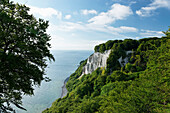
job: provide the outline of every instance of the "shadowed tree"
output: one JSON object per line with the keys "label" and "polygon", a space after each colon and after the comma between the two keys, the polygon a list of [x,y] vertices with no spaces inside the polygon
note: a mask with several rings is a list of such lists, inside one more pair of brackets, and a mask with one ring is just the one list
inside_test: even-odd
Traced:
{"label": "shadowed tree", "polygon": [[12,104],[17,107],[26,110],[22,106],[22,95],[33,95],[33,86],[39,86],[42,80],[48,81],[49,78],[44,77],[45,73],[45,69],[47,65],[46,61],[49,59],[50,61],[55,59],[51,53],[50,53],[49,49],[51,45],[49,44],[50,36],[45,32],[48,26],[48,22],[41,19],[37,20],[32,15],[28,14],[29,8],[24,5],[15,4],[7,0],[1,0],[0,3],[0,112],[10,112],[14,111],[11,106]]}

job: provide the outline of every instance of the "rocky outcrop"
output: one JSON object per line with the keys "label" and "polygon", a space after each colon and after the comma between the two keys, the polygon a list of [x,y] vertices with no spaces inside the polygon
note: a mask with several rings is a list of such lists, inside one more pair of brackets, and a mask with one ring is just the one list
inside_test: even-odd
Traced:
{"label": "rocky outcrop", "polygon": [[64,85],[62,87],[62,93],[60,98],[62,98],[67,95],[67,91],[68,93],[66,86],[66,84],[69,79],[69,77],[67,77],[64,82]]}
{"label": "rocky outcrop", "polygon": [[[95,70],[100,67],[106,67],[108,57],[109,57],[111,50],[106,50],[104,53],[96,52],[90,56],[87,60],[87,62],[85,66],[83,68],[82,75],[78,78],[80,78],[85,74],[90,74]],[[124,58],[124,60],[121,56],[118,60],[122,68],[124,66],[128,63],[128,57]],[[129,53],[133,53],[133,51],[126,51],[126,55],[131,54]]]}
{"label": "rocky outcrop", "polygon": [[[122,68],[124,66],[128,63],[128,57],[127,57],[123,59],[122,56],[121,56],[118,60]],[[126,56],[131,53],[133,53],[133,51],[126,51]]]}
{"label": "rocky outcrop", "polygon": [[104,53],[96,52],[90,56],[87,60],[87,64],[84,66],[82,74],[80,77],[82,77],[82,75],[86,74],[90,74],[95,70],[100,67],[106,67],[107,59],[108,58],[111,51],[112,50],[106,50]]}

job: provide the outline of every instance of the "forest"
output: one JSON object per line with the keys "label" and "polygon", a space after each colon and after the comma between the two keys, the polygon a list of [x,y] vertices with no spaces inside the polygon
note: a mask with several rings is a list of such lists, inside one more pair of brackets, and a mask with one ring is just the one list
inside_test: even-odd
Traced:
{"label": "forest", "polygon": [[[166,35],[160,38],[155,37],[149,38],[145,38],[138,40],[129,39],[119,40],[110,40],[105,43],[98,45],[94,48],[95,52],[103,53],[107,50],[111,50],[106,67],[98,68],[90,74],[83,75],[80,79],[83,69],[87,62],[87,59],[80,62],[80,66],[78,68],[70,77],[66,85],[68,93],[64,98],[60,98],[55,101],[50,108],[48,108],[42,112],[45,113],[149,113],[170,113],[170,28],[163,33]],[[9,112],[15,112],[13,105],[21,109],[26,110],[22,105],[22,95],[34,95],[34,86],[40,86],[43,80],[49,83],[50,78],[44,76],[46,67],[48,66],[47,60],[52,61],[56,61],[50,51],[51,45],[49,42],[51,38],[47,31],[49,24],[49,22],[42,19],[37,19],[31,14],[29,14],[30,8],[25,5],[15,3],[9,0],[0,0],[0,112],[8,113]],[[128,58],[128,63],[123,66],[124,62],[119,62],[119,58]],[[127,51],[132,51],[131,53],[127,54]]]}
{"label": "forest", "polygon": [[[167,36],[160,38],[155,37],[149,38],[145,38],[138,40],[129,39],[121,40],[110,40],[105,43],[98,45],[94,48],[95,52],[99,52],[103,53],[105,50],[111,50],[110,56],[107,60],[107,64],[106,68],[99,68],[90,74],[84,75],[79,79],[82,73],[83,67],[86,64],[87,60],[81,61],[80,65],[76,71],[70,77],[66,85],[68,92],[67,96],[58,99],[53,103],[51,107],[46,109],[43,113],[144,113],[148,112],[153,113],[166,113],[170,112],[170,44],[170,29],[163,33]],[[121,66],[118,60],[121,57],[127,57],[129,62],[125,65]],[[126,55],[126,51],[132,51],[131,54]]]}

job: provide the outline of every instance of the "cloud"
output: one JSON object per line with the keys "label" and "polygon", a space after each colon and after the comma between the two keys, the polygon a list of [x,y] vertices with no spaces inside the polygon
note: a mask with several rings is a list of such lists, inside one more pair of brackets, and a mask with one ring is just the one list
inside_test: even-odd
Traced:
{"label": "cloud", "polygon": [[97,11],[95,10],[91,10],[83,9],[85,10],[81,10],[81,13],[84,15],[93,14],[97,14]]}
{"label": "cloud", "polygon": [[94,50],[92,49],[96,46],[94,45],[97,45],[101,43],[105,42],[107,41],[97,40],[91,40],[91,41],[83,39],[77,39],[77,41],[73,41],[75,40],[75,37],[72,37],[68,36],[70,37],[65,37],[58,35],[52,35],[51,38],[52,36],[52,41],[51,39],[50,43],[52,47],[51,49],[54,50]]}
{"label": "cloud", "polygon": [[90,24],[86,24],[79,22],[75,23],[71,22],[62,22],[64,23],[60,23],[62,24],[58,26],[52,24],[51,23],[49,27],[50,31],[56,30],[61,31],[67,32],[78,31],[93,32],[102,32],[112,34],[119,36],[121,36],[119,35],[123,33],[138,32],[138,29],[133,27],[126,26],[114,27],[107,25],[100,25]]}
{"label": "cloud", "polygon": [[59,19],[63,18],[62,17],[62,13],[61,12],[56,10],[52,8],[40,8],[32,6],[27,6],[31,8],[30,9],[29,13],[36,15],[41,16],[44,18],[55,16]]}
{"label": "cloud", "polygon": [[79,23],[67,22],[63,22],[59,25],[55,25],[50,23],[49,30],[50,31],[57,31],[55,30],[61,31],[68,32],[76,30],[83,30],[84,31],[86,29],[84,25],[84,24],[77,22]]}
{"label": "cloud", "polygon": [[108,29],[112,31],[111,32],[125,33],[132,32],[138,32],[138,29],[133,27],[121,26],[116,28],[114,27],[109,26]]}
{"label": "cloud", "polygon": [[170,0],[154,0],[153,2],[146,7],[142,7],[141,9],[136,11],[136,13],[137,15],[145,17],[152,16],[154,11],[158,9],[159,8],[166,8],[170,9]]}
{"label": "cloud", "polygon": [[164,35],[162,31],[156,31],[148,30],[144,30],[142,29],[140,33],[141,36],[144,37],[162,37]]}
{"label": "cloud", "polygon": [[65,19],[69,20],[71,17],[71,15],[67,15],[66,14]]}
{"label": "cloud", "polygon": [[126,18],[128,16],[133,14],[133,13],[130,7],[128,6],[118,4],[114,4],[110,7],[112,8],[106,12],[102,12],[97,16],[94,17],[87,21],[90,23],[99,25],[103,25],[110,24],[116,21],[117,20],[122,20]]}
{"label": "cloud", "polygon": [[129,3],[129,7],[130,6],[137,3],[136,1],[132,1]]}

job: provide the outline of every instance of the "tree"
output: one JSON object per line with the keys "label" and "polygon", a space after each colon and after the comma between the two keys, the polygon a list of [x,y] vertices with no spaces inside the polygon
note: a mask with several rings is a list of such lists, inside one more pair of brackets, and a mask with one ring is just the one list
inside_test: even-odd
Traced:
{"label": "tree", "polygon": [[104,53],[106,49],[105,46],[105,44],[101,44],[99,50],[99,52]]}
{"label": "tree", "polygon": [[49,49],[51,45],[49,44],[50,36],[45,32],[48,26],[48,22],[41,19],[37,20],[33,16],[28,14],[29,8],[24,5],[15,4],[7,0],[1,0],[0,3],[0,112],[11,112],[15,110],[11,107],[11,103],[12,104],[21,109],[26,110],[22,106],[22,95],[34,95],[33,89],[34,91],[33,86],[39,86],[42,80],[48,81],[49,78],[44,77],[45,73],[45,69],[47,66],[46,60],[54,60],[54,56],[50,53]]}
{"label": "tree", "polygon": [[169,28],[166,32],[163,31],[164,34],[169,38],[170,38],[170,25]]}
{"label": "tree", "polygon": [[94,50],[96,51],[94,52],[99,52],[99,46],[95,46]]}

